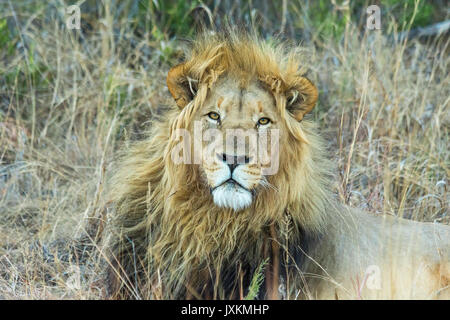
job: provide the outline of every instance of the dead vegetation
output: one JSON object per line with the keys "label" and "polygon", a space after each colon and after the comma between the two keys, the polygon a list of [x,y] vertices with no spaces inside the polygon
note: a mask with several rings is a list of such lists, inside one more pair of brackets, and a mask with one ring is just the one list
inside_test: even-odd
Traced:
{"label": "dead vegetation", "polygon": [[[102,297],[101,268],[101,255],[95,242],[98,220],[105,216],[105,190],[108,173],[114,171],[113,158],[119,148],[131,139],[139,139],[148,119],[157,116],[169,97],[164,79],[170,66],[178,57],[180,42],[172,37],[159,38],[153,34],[138,35],[129,28],[126,20],[115,20],[112,7],[106,5],[101,12],[102,16],[90,22],[90,28],[83,31],[67,30],[63,24],[64,6],[58,1],[26,11],[27,1],[2,3],[0,21],[7,19],[9,27],[17,31],[17,38],[11,49],[5,44],[0,51],[0,299],[96,299]],[[349,23],[341,37],[328,42],[316,36],[303,44],[309,51],[309,76],[320,90],[319,103],[312,116],[320,125],[329,142],[330,157],[335,160],[338,179],[334,188],[342,201],[378,214],[390,214],[416,220],[450,224],[448,175],[449,171],[450,85],[448,37],[396,41],[386,34],[396,35],[396,23],[380,31],[363,31]],[[296,12],[292,11],[290,18],[282,27],[288,29]]]}

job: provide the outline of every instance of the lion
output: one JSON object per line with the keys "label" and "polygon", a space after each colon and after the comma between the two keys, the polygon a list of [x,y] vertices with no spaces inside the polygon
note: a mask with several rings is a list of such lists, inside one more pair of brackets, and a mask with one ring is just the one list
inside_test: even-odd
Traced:
{"label": "lion", "polygon": [[[301,48],[278,41],[264,41],[253,34],[230,31],[200,34],[191,42],[184,61],[168,71],[167,87],[175,102],[160,116],[152,120],[147,138],[134,144],[125,151],[111,181],[111,200],[114,206],[108,218],[104,253],[107,257],[106,282],[108,297],[115,299],[238,299],[247,298],[272,299],[440,299],[449,297],[450,250],[450,227],[436,223],[424,223],[364,212],[339,203],[332,191],[333,163],[326,157],[324,144],[315,124],[304,117],[315,107],[318,97],[317,87],[306,77]],[[266,146],[260,157],[256,150],[260,145]]]}

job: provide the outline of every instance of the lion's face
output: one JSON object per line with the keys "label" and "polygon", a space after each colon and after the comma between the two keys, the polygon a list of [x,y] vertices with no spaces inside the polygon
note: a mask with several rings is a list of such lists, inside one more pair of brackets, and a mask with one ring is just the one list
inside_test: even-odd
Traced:
{"label": "lion's face", "polygon": [[[286,181],[288,157],[292,161],[298,161],[298,155],[294,155],[296,149],[293,144],[301,143],[301,129],[299,123],[307,113],[313,109],[318,96],[316,87],[302,75],[298,61],[293,56],[288,59],[281,59],[276,63],[279,54],[268,49],[265,55],[258,54],[262,48],[242,42],[232,46],[223,45],[212,46],[206,41],[191,59],[172,68],[167,77],[168,88],[181,111],[172,128],[189,131],[189,155],[187,159],[198,168],[199,173],[194,178],[201,177],[200,184],[209,189],[215,205],[239,211],[259,202],[255,201],[259,194],[272,189],[276,190],[280,187],[277,181]],[[179,148],[173,148],[172,152],[178,157]],[[277,179],[282,171],[284,179]]]}
{"label": "lion's face", "polygon": [[278,148],[283,129],[281,118],[276,110],[275,102],[273,96],[258,82],[251,83],[244,88],[238,85],[238,81],[230,78],[225,78],[217,82],[203,105],[197,112],[194,118],[194,126],[190,129],[196,144],[203,148],[194,148],[194,156],[201,159],[199,169],[205,184],[210,190],[215,204],[220,207],[231,208],[237,211],[250,206],[259,189],[269,186],[268,176],[276,174],[279,166],[279,155]]}

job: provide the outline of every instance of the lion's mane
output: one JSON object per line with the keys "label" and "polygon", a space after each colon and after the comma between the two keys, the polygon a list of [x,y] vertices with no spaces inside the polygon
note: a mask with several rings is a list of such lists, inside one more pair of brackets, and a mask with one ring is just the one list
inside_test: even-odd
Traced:
{"label": "lion's mane", "polygon": [[[304,71],[301,52],[295,46],[279,43],[261,41],[253,36],[236,32],[203,34],[193,41],[187,51],[185,61],[191,77],[197,80],[197,95],[182,111],[174,103],[162,117],[151,122],[147,139],[136,143],[125,151],[119,161],[110,184],[112,188],[110,195],[114,208],[108,222],[106,246],[108,265],[107,279],[110,295],[119,298],[161,298],[210,297],[225,298],[245,295],[253,273],[264,261],[268,262],[266,283],[272,274],[301,261],[302,252],[323,232],[325,223],[333,213],[334,204],[329,188],[331,176],[330,165],[323,153],[323,143],[315,132],[314,125],[307,120],[297,122],[285,112],[286,97],[281,93],[298,84],[293,83]],[[288,127],[291,143],[282,148],[279,173],[271,179],[276,188],[259,193],[250,208],[240,212],[216,207],[213,203],[208,189],[202,185],[196,165],[174,165],[169,155],[176,142],[172,134],[175,128],[187,128],[195,112],[199,109],[218,78],[228,76],[247,82],[256,79],[263,81],[272,92],[278,109]],[[286,254],[275,256],[283,247]]]}

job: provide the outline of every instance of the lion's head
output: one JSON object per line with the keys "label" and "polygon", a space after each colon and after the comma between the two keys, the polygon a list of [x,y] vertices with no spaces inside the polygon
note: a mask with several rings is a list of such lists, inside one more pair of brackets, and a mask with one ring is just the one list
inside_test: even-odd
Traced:
{"label": "lion's head", "polygon": [[[329,166],[323,155],[320,138],[314,133],[314,126],[303,117],[314,108],[318,96],[317,89],[304,75],[303,59],[297,47],[261,41],[257,37],[235,32],[202,35],[193,41],[184,61],[171,69],[167,77],[168,88],[176,103],[160,120],[152,122],[149,138],[136,144],[126,152],[112,182],[112,200],[115,204],[115,211],[111,221],[112,231],[108,246],[112,252],[126,278],[142,280],[147,287],[155,281],[163,284],[166,297],[176,297],[185,292],[186,280],[195,291],[206,283],[225,286],[224,292],[236,287],[238,265],[248,269],[247,278],[264,258],[265,242],[269,237],[273,239],[288,220],[291,244],[301,239],[300,230],[314,233],[322,229],[329,210],[328,197]],[[136,266],[136,258],[143,266]]]}
{"label": "lion's head", "polygon": [[187,129],[182,132],[176,130],[175,136],[183,136],[182,156],[178,147],[173,149],[172,157],[181,157],[186,164],[199,164],[199,175],[205,187],[209,189],[215,205],[239,211],[250,207],[263,190],[275,191],[279,189],[277,176],[286,172],[299,151],[296,147],[302,142],[306,142],[299,123],[307,113],[313,109],[318,97],[317,89],[303,74],[298,53],[294,50],[287,53],[284,48],[273,48],[253,38],[233,35],[226,37],[209,35],[194,42],[190,57],[183,63],[171,69],[167,78],[168,87],[180,110],[177,129]]}

